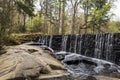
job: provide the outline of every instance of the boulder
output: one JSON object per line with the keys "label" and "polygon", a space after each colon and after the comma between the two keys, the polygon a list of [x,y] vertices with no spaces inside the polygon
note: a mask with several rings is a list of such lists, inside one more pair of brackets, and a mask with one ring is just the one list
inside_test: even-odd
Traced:
{"label": "boulder", "polygon": [[0,58],[0,80],[25,80],[42,79],[48,78],[53,76],[54,77],[58,77],[67,76],[68,74],[65,70],[64,66],[57,60],[54,58],[49,54],[44,52],[44,50],[40,49],[40,48],[36,46],[24,45],[26,44],[22,45],[10,47],[6,50],[6,53],[1,55]]}

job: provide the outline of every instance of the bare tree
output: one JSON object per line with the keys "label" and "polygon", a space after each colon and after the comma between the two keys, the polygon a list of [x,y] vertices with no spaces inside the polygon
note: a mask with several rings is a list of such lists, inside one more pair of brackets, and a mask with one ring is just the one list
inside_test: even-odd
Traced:
{"label": "bare tree", "polygon": [[72,25],[71,34],[74,34],[75,29],[75,25],[77,24],[75,24],[76,20],[76,17],[78,9],[78,5],[80,4],[81,0],[70,0],[70,1],[72,5],[73,12],[72,17]]}
{"label": "bare tree", "polygon": [[61,21],[62,26],[61,24],[62,28],[61,34],[63,34],[64,36],[65,32],[65,28],[64,30],[65,26],[64,24],[65,22],[65,8],[66,0],[62,0],[62,11],[61,16],[62,14],[61,18],[62,22]]}

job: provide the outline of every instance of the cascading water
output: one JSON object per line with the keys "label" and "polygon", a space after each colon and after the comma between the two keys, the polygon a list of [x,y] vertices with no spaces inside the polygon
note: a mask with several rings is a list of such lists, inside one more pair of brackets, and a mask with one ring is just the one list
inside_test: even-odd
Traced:
{"label": "cascading water", "polygon": [[105,35],[103,34],[100,34],[96,35],[95,43],[95,47],[94,56],[96,58],[103,59],[108,61],[112,61],[113,62],[111,54],[112,54],[112,50],[113,46],[112,47],[113,41],[113,34],[109,34]]}
{"label": "cascading water", "polygon": [[69,36],[66,35],[62,36],[62,40],[61,51],[66,51],[67,41],[68,37]]}
{"label": "cascading water", "polygon": [[[41,36],[39,40],[39,42],[52,48],[53,50],[58,51],[64,51],[76,53],[87,56],[96,58],[106,60],[111,62],[118,63],[116,64],[120,63],[120,56],[116,56],[120,54],[117,53],[120,52],[119,45],[120,41],[119,43],[118,40],[120,38],[116,38],[119,36],[115,34],[101,34],[91,35],[87,34],[89,35],[67,35],[61,36],[63,35],[49,36]],[[116,47],[117,46],[119,47]]]}
{"label": "cascading water", "polygon": [[80,35],[77,37],[77,41],[76,44],[77,42],[76,53],[81,54],[81,49],[83,40],[82,42],[82,35]]}
{"label": "cascading water", "polygon": [[105,39],[106,40],[105,45],[106,58],[105,60],[114,62],[112,58],[114,56],[112,56],[113,44],[112,46],[113,42],[113,34],[108,34]]}
{"label": "cascading water", "polygon": [[50,36],[49,45],[49,47],[51,47],[52,41],[53,36]]}
{"label": "cascading water", "polygon": [[104,35],[102,34],[98,34],[97,36],[96,34],[95,44],[95,48],[94,57],[97,58],[101,59],[102,57],[102,55],[104,47]]}
{"label": "cascading water", "polygon": [[44,44],[44,38],[43,40],[44,36],[40,36],[39,40],[38,41],[39,43]]}
{"label": "cascading water", "polygon": [[[120,67],[116,65],[117,63],[119,66],[120,60],[120,53],[119,55],[120,49],[120,41],[118,37],[118,34],[117,36],[114,34],[101,34],[93,35],[87,34],[89,35],[84,34],[86,35],[61,35],[45,36],[41,36],[39,40],[40,43],[49,47],[47,48],[43,46],[43,47],[52,52],[55,58],[59,60],[63,63],[67,70],[71,75],[73,78],[74,76],[76,80],[80,80],[78,79],[76,79],[76,77],[88,75],[97,75],[101,74],[101,71],[104,75],[104,70],[106,75],[106,72],[110,74],[116,72],[116,73],[120,73]],[[53,52],[52,50],[53,48]],[[113,63],[111,63],[112,61]],[[96,59],[97,58],[99,59]],[[104,60],[101,60],[102,59]],[[108,62],[109,61],[111,62]]]}
{"label": "cascading water", "polygon": [[78,34],[77,36],[76,34],[75,41],[74,52],[74,53],[78,53],[76,52],[77,44]]}
{"label": "cascading water", "polygon": [[37,41],[40,43],[44,45],[48,45],[47,41],[48,37],[49,36],[40,36],[39,40]]}

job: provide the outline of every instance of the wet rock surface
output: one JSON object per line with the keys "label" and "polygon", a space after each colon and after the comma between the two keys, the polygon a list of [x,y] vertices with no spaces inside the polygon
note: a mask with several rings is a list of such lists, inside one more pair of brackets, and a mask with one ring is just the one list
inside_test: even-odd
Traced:
{"label": "wet rock surface", "polygon": [[120,67],[117,65],[113,63],[106,61],[94,58],[83,56],[79,54],[67,52],[66,53],[62,51],[61,52],[57,52],[56,54],[56,58],[58,58],[58,60],[61,60],[63,64],[64,64],[71,76],[72,76],[73,80],[75,79],[76,80],[82,80],[82,77],[85,78],[84,80],[88,80],[87,79],[87,77],[91,76],[95,78],[90,80],[103,80],[101,79],[96,79],[95,76],[100,75],[108,76],[111,77],[120,79]]}

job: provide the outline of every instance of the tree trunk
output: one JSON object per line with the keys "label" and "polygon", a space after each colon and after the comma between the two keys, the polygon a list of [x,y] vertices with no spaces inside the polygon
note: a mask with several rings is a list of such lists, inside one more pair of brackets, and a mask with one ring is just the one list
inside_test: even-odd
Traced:
{"label": "tree trunk", "polygon": [[75,13],[75,8],[74,6],[74,11],[72,21],[72,29],[71,34],[74,34],[75,24],[75,17],[76,11]]}
{"label": "tree trunk", "polygon": [[23,13],[23,25],[22,32],[25,32],[26,30],[26,15],[27,14]]}
{"label": "tree trunk", "polygon": [[62,27],[61,16],[61,0],[59,0],[59,34],[61,34]]}
{"label": "tree trunk", "polygon": [[48,0],[46,0],[45,5],[46,9],[45,10],[44,23],[44,34],[47,34],[48,32],[48,28],[47,19],[48,7]]}
{"label": "tree trunk", "polygon": [[87,0],[84,8],[84,12],[85,22],[85,35],[87,33],[88,25],[88,0]]}
{"label": "tree trunk", "polygon": [[77,8],[76,10],[77,6],[77,2],[76,1],[73,7],[73,9],[74,13],[73,11],[72,22],[72,29],[71,34],[74,34],[75,28],[75,24],[76,16],[76,12]]}
{"label": "tree trunk", "polygon": [[66,0],[62,0],[62,35],[66,34],[65,33],[65,29],[63,28],[65,28],[64,24],[65,16],[65,4]]}
{"label": "tree trunk", "polygon": [[82,24],[79,25],[79,30],[78,34],[82,34],[81,33]]}

